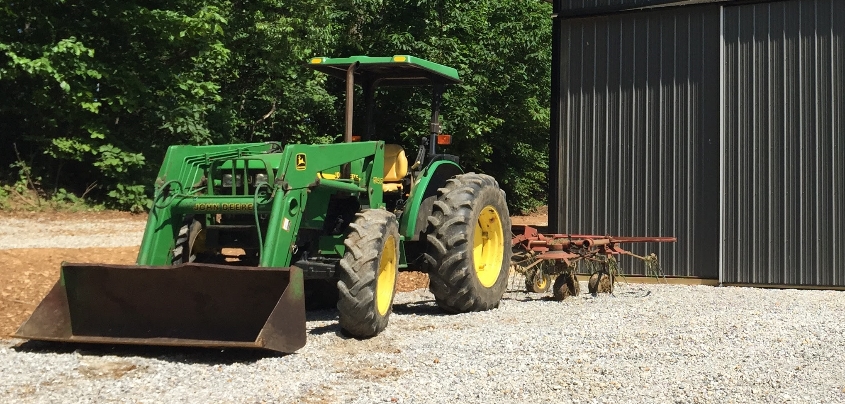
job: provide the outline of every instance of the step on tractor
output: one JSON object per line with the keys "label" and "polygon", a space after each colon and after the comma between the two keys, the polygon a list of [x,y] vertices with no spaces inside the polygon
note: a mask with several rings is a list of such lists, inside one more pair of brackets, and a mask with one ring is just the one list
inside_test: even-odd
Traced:
{"label": "step on tractor", "polygon": [[[439,108],[445,87],[460,82],[457,70],[408,55],[388,57],[312,58],[305,66],[346,81],[345,129],[342,144],[281,144],[276,142],[201,146],[179,145],[169,147],[155,182],[156,191],[135,265],[62,263],[60,279],[14,336],[24,339],[94,343],[218,347],[252,347],[292,353],[306,344],[306,307],[337,307],[341,332],[358,339],[377,335],[387,327],[400,270],[427,271],[437,306],[452,314],[496,308],[506,288],[511,254],[511,224],[504,194],[493,177],[464,172],[456,156],[443,153],[438,146],[451,142],[441,131]],[[432,90],[431,126],[416,151],[408,154],[402,146],[381,141],[373,120],[376,90],[399,86],[426,86]],[[352,133],[355,85],[362,87],[366,120],[360,139]]]}

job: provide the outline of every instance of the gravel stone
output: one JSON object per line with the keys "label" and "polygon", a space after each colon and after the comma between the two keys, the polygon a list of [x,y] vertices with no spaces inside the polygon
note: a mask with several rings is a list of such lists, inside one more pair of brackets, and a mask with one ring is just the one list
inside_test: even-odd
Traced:
{"label": "gravel stone", "polygon": [[[308,344],[294,355],[279,355],[262,351],[68,344],[0,340],[0,402],[30,403],[177,402],[242,403],[502,403],[527,402],[584,403],[784,403],[845,403],[845,293],[838,291],[790,290],[618,283],[613,295],[582,295],[557,302],[542,294],[523,293],[524,281],[517,275],[497,310],[451,315],[441,313],[427,289],[398,294],[388,328],[377,337],[362,341],[341,336],[335,309],[307,313]],[[17,233],[17,245],[61,247],[52,235],[30,231]],[[110,231],[124,229],[123,224],[105,222],[90,224]],[[81,229],[71,242],[76,246],[86,237]],[[0,225],[4,229],[14,222],[4,218]]]}
{"label": "gravel stone", "polygon": [[60,224],[43,219],[36,219],[5,217],[0,217],[0,249],[27,248],[81,248],[104,247],[130,247],[140,245],[144,229],[144,221],[124,219],[106,219],[86,218],[79,220],[62,220]]}

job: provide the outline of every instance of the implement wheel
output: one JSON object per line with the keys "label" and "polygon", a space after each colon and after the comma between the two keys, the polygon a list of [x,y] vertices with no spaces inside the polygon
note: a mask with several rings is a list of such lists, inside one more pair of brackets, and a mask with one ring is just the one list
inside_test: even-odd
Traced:
{"label": "implement wheel", "polygon": [[561,273],[555,280],[553,288],[553,300],[563,300],[568,297],[573,296],[578,296],[580,293],[580,284],[574,271],[570,272]]}
{"label": "implement wheel", "polygon": [[550,288],[552,283],[550,275],[537,268],[544,264],[540,264],[528,270],[525,275],[525,279],[526,291],[536,293],[546,293]]}
{"label": "implement wheel", "polygon": [[606,271],[602,270],[594,273],[590,276],[588,283],[588,287],[589,293],[595,295],[598,293],[613,293],[613,285],[615,280],[613,276]]}
{"label": "implement wheel", "polygon": [[445,187],[440,189],[438,199],[434,204],[427,237],[430,287],[437,303],[443,310],[453,313],[488,310],[498,306],[507,284],[511,254],[510,235],[511,224],[504,194],[495,179],[486,175],[470,173],[457,176],[447,181]]}
{"label": "implement wheel", "polygon": [[399,259],[399,235],[397,219],[392,213],[379,209],[370,209],[356,214],[354,222],[349,225],[349,234],[344,242],[346,252],[340,262],[340,279],[337,283],[339,298],[337,304],[340,326],[345,333],[356,338],[369,338],[378,334],[387,326],[396,289]]}

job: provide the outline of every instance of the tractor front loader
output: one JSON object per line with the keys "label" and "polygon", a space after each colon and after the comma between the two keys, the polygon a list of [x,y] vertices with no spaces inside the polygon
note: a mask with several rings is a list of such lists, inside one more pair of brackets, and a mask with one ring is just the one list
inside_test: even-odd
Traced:
{"label": "tractor front loader", "polygon": [[[387,326],[400,269],[428,271],[437,304],[447,312],[479,311],[497,307],[506,287],[511,252],[510,221],[504,195],[492,177],[462,171],[456,156],[439,153],[435,145],[446,143],[439,124],[440,97],[446,85],[460,82],[456,70],[421,59],[403,55],[390,57],[312,58],[307,67],[347,80],[346,125],[343,143],[319,145],[264,143],[169,147],[158,175],[155,196],[135,266],[63,263],[59,280],[15,336],[27,339],[76,342],[217,347],[252,347],[292,353],[306,343],[305,307],[337,306],[343,333],[360,339],[375,336]],[[414,160],[409,160],[403,147],[374,139],[378,133],[373,124],[373,99],[377,88],[412,85],[433,88],[430,134],[421,140]],[[353,141],[352,128],[354,84],[363,86],[367,119],[362,141]]]}

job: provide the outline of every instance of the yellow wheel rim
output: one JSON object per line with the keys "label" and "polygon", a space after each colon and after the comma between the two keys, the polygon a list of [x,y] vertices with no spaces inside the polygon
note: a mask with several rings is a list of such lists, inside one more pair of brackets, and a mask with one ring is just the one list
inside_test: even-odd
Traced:
{"label": "yellow wheel rim", "polygon": [[476,274],[481,284],[485,287],[490,287],[495,284],[500,274],[503,263],[502,262],[504,254],[504,231],[500,217],[496,209],[492,206],[488,205],[482,209],[475,227],[474,236],[473,255]]}
{"label": "yellow wheel rim", "polygon": [[534,283],[536,288],[539,289],[545,289],[547,285],[547,280],[545,276],[535,276]]}
{"label": "yellow wheel rim", "polygon": [[379,267],[376,284],[376,307],[380,315],[385,315],[388,311],[390,307],[395,287],[397,267],[396,239],[391,234],[385,242],[379,263]]}

